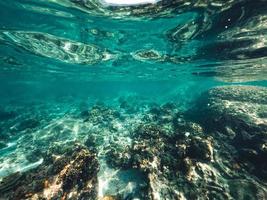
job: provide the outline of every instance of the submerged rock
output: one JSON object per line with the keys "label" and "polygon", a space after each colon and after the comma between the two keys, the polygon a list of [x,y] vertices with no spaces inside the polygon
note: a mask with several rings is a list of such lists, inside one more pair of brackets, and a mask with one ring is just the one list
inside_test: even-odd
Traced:
{"label": "submerged rock", "polygon": [[203,94],[199,101],[197,105],[200,115],[203,115],[203,121],[206,120],[211,121],[213,118],[214,125],[229,123],[233,120],[233,121],[237,121],[237,120],[245,122],[249,126],[256,125],[267,125],[267,119],[265,115],[267,108],[267,88],[262,87],[250,86],[225,86],[221,87],[214,88]]}
{"label": "submerged rock", "polygon": [[267,199],[267,194],[266,187],[263,187],[257,183],[258,182],[251,180],[242,179],[238,180],[233,180],[229,181],[230,194],[236,199],[248,199],[252,200]]}
{"label": "submerged rock", "polygon": [[198,137],[195,137],[191,139],[187,154],[188,154],[188,157],[193,159],[193,158],[205,161],[209,161],[213,160],[213,150],[212,143],[210,139],[211,138],[207,139]]}
{"label": "submerged rock", "polygon": [[5,178],[3,181],[5,182],[5,186],[1,185],[1,189],[0,198],[13,200],[20,199],[96,199],[97,193],[97,173],[99,169],[95,153],[92,153],[87,149],[81,146],[73,147],[72,152],[66,152],[61,155],[57,155],[49,154],[47,155],[44,163],[35,169],[23,173],[23,178]]}
{"label": "submerged rock", "polygon": [[267,111],[267,88],[252,86],[225,86],[214,88],[203,94],[192,113],[199,113],[197,117],[207,130],[224,142],[232,146],[235,150],[237,158],[249,172],[256,174],[258,177],[266,179],[267,178],[267,174],[265,169],[267,165],[267,156],[265,148],[267,137],[267,119],[264,113]]}
{"label": "submerged rock", "polygon": [[80,115],[84,118],[85,122],[90,122],[94,124],[108,125],[112,120],[116,119],[121,117],[120,113],[117,111],[104,105],[100,104],[96,104],[96,105],[92,107],[89,111],[83,111]]}
{"label": "submerged rock", "polygon": [[[124,148],[116,148],[110,151],[108,158],[116,158],[115,161],[111,159],[109,163],[116,167],[133,168],[137,169],[145,173],[147,182],[149,186],[147,191],[148,199],[156,199],[163,198],[178,199],[183,194],[178,194],[177,191],[181,191],[181,189],[177,181],[193,183],[193,180],[188,179],[193,168],[197,168],[197,166],[202,166],[206,163],[210,163],[213,159],[213,150],[211,138],[199,137],[191,135],[187,137],[185,136],[177,136],[184,133],[174,133],[166,131],[161,127],[155,124],[145,124],[139,126],[133,133],[133,142],[131,146]],[[197,175],[201,177],[206,176],[206,172],[202,172]],[[213,181],[214,177],[209,179],[205,184],[209,185],[209,181]],[[197,185],[199,181],[198,179],[195,186],[193,186],[197,191]],[[190,195],[186,192],[186,196]]]}
{"label": "submerged rock", "polygon": [[11,174],[8,176],[3,178],[0,182],[0,194],[5,192],[8,191],[9,191],[15,188],[18,183],[18,182],[22,176],[23,175],[19,172],[14,172],[16,173]]}

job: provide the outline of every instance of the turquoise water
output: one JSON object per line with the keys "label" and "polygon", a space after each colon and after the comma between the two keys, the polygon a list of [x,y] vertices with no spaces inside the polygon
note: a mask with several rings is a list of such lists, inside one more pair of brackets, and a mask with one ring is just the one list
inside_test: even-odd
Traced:
{"label": "turquoise water", "polygon": [[136,5],[134,1],[86,0],[15,0],[13,1],[0,1],[0,168],[0,199],[99,199],[103,200],[122,199],[189,199],[267,199],[267,28],[267,4],[265,0],[191,1],[180,0],[174,1],[149,1]]}

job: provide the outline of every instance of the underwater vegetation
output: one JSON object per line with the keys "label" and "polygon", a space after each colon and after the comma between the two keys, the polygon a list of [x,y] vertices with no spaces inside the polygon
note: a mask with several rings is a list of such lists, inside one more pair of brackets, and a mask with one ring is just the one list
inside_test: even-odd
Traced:
{"label": "underwater vegetation", "polygon": [[267,200],[267,21],[267,4],[265,0],[128,0],[15,0],[0,2],[0,200],[227,200]]}

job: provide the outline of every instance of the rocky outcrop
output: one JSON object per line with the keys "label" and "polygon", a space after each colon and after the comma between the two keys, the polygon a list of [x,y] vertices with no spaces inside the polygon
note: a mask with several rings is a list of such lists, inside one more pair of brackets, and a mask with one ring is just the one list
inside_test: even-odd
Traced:
{"label": "rocky outcrop", "polygon": [[262,87],[250,86],[225,86],[223,87],[217,87],[210,90],[203,94],[197,104],[197,108],[198,112],[203,118],[203,120],[213,121],[215,125],[222,124],[223,126],[224,122],[230,122],[234,118],[240,121],[244,121],[246,124],[259,126],[263,125],[267,123],[267,88]]}
{"label": "rocky outcrop", "polygon": [[50,153],[47,154],[44,163],[38,167],[22,174],[18,172],[9,176],[9,177],[4,178],[0,184],[0,199],[20,200],[25,199],[97,199],[97,182],[98,162],[94,153],[92,153],[84,147],[78,145],[73,147],[73,150],[67,151],[61,155],[57,155]]}
{"label": "rocky outcrop", "polygon": [[[203,177],[203,182],[207,181],[203,176],[206,176],[205,166],[208,166],[213,161],[213,154],[212,139],[207,137],[200,137],[196,135],[197,131],[191,135],[185,135],[181,132],[167,132],[161,127],[155,124],[144,124],[146,125],[141,125],[133,132],[133,142],[131,146],[124,149],[117,147],[110,150],[108,158],[117,158],[115,159],[110,159],[109,163],[114,166],[128,168],[135,168],[145,173],[148,185],[147,194],[147,199],[154,199],[167,198],[174,199],[179,198],[184,195],[188,197],[192,197],[189,191],[183,191],[187,184],[192,184],[194,189],[198,190],[197,187],[198,182],[192,178],[192,173],[198,174]],[[180,185],[176,182],[182,182],[187,183],[184,185]],[[210,183],[206,182],[207,187]],[[199,172],[195,172],[197,168]]]}
{"label": "rocky outcrop", "polygon": [[226,86],[214,88],[203,94],[192,113],[203,125],[207,131],[212,133],[216,137],[228,144],[234,148],[233,154],[236,152],[237,159],[242,163],[245,169],[261,178],[267,179],[266,165],[267,167],[267,153],[266,149],[267,143],[267,88],[252,86]]}

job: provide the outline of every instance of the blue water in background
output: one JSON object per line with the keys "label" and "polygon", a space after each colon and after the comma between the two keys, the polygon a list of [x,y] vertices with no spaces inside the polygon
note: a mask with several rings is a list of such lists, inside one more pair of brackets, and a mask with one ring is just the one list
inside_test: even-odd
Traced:
{"label": "blue water in background", "polygon": [[[7,161],[7,165],[0,166],[0,177],[2,178],[18,170],[25,171],[30,162],[23,163],[20,158],[27,153],[23,146],[23,130],[20,134],[11,133],[13,128],[23,120],[30,118],[39,118],[41,124],[39,132],[47,126],[72,114],[76,114],[87,107],[88,109],[98,102],[102,102],[108,106],[115,107],[121,97],[131,97],[134,103],[143,102],[152,102],[160,105],[170,102],[175,103],[182,112],[188,110],[193,106],[193,102],[204,92],[217,86],[236,85],[242,85],[267,86],[267,4],[265,0],[209,1],[166,1],[153,5],[145,5],[129,7],[106,6],[95,0],[76,1],[66,0],[43,0],[39,1],[29,0],[19,0],[7,1],[1,0],[0,8],[0,109],[9,112],[13,111],[21,115],[14,120],[8,121],[2,120],[0,130],[3,136],[0,140],[12,147],[1,153],[3,162],[7,160],[7,152],[16,154],[14,161]],[[29,153],[40,143],[28,143],[29,147]],[[17,162],[8,173],[6,170],[7,166]],[[18,141],[22,142],[17,146],[11,146]],[[75,126],[75,121],[72,121],[71,129]]]}

